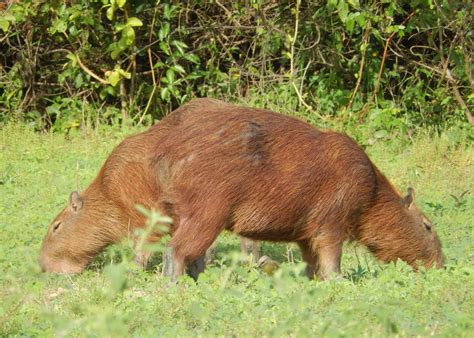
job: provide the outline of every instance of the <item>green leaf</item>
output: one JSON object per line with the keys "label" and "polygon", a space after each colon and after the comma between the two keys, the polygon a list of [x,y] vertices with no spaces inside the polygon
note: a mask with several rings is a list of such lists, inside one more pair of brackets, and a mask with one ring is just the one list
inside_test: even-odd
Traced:
{"label": "green leaf", "polygon": [[10,22],[14,22],[15,21],[15,17],[12,15],[8,13],[2,13],[2,14],[0,17],[0,29],[1,29],[5,32],[7,32],[10,25]]}
{"label": "green leaf", "polygon": [[360,6],[359,0],[348,0],[348,3],[354,8],[359,8]]}
{"label": "green leaf", "polygon": [[165,65],[162,61],[159,61],[155,63],[153,67],[155,69],[163,68]]}
{"label": "green leaf", "polygon": [[342,0],[338,2],[337,8],[338,14],[341,21],[344,23],[346,22],[349,11],[347,3],[344,1]]}
{"label": "green leaf", "polygon": [[188,47],[185,43],[181,41],[176,40],[171,43],[177,48],[181,55],[183,55],[185,53],[184,49],[188,48]]}
{"label": "green leaf", "polygon": [[160,48],[165,54],[170,55],[171,53],[170,49],[168,45],[165,41],[161,41],[159,45]]}
{"label": "green leaf", "polygon": [[349,15],[347,18],[345,23],[346,29],[349,33],[352,33],[354,28],[355,22],[353,15]]}
{"label": "green leaf", "polygon": [[165,19],[170,20],[172,15],[173,9],[173,7],[169,4],[164,4],[163,9],[163,14]]}
{"label": "green leaf", "polygon": [[141,20],[135,17],[130,17],[127,21],[126,25],[133,27],[139,27],[143,26],[143,24]]}
{"label": "green leaf", "polygon": [[187,72],[185,70],[181,65],[177,64],[171,67],[174,71],[175,71],[179,73],[184,74]]}
{"label": "green leaf", "polygon": [[158,38],[159,36],[159,40],[163,40],[168,36],[170,28],[170,24],[168,23],[166,23],[162,25],[159,31]]}
{"label": "green leaf", "polygon": [[185,59],[193,63],[198,64],[200,63],[200,59],[199,56],[198,56],[194,54],[188,54],[184,56]]}
{"label": "green leaf", "polygon": [[75,66],[77,65],[77,59],[76,55],[72,53],[68,53],[66,56],[67,59],[71,60],[72,65]]}
{"label": "green leaf", "polygon": [[106,17],[111,21],[113,20],[115,9],[115,5],[111,5],[106,11]]}
{"label": "green leaf", "polygon": [[131,79],[131,74],[130,72],[126,72],[126,71],[120,68],[117,68],[117,70],[122,77],[129,79]]}
{"label": "green leaf", "polygon": [[160,95],[162,100],[167,101],[169,100],[170,96],[170,95],[169,91],[167,87],[163,87],[160,91]]}
{"label": "green leaf", "polygon": [[120,9],[121,9],[125,6],[126,2],[126,0],[115,0],[115,2]]}
{"label": "green leaf", "polygon": [[367,23],[365,15],[363,13],[357,12],[354,17],[357,22],[360,28],[361,27],[363,30],[366,26],[366,22]]}
{"label": "green leaf", "polygon": [[173,69],[169,68],[166,72],[166,78],[170,84],[174,83],[175,77],[175,73]]}
{"label": "green leaf", "polygon": [[118,70],[115,70],[111,71],[107,71],[105,74],[106,77],[110,84],[115,87],[118,83],[120,80],[120,74]]}
{"label": "green leaf", "polygon": [[338,1],[339,0],[328,0],[327,5],[328,10],[332,12],[337,5]]}

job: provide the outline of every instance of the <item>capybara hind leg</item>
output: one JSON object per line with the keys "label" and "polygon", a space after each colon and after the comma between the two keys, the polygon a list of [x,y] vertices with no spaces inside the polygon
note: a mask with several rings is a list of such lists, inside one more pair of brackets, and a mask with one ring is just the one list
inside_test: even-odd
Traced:
{"label": "capybara hind leg", "polygon": [[302,257],[305,262],[307,263],[306,270],[306,274],[308,278],[313,279],[318,269],[318,259],[317,252],[313,249],[312,245],[311,240],[304,240],[306,241],[301,241],[297,242],[301,250]]}
{"label": "capybara hind leg", "polygon": [[252,261],[253,263],[257,263],[260,258],[261,254],[260,247],[260,243],[257,241],[252,240],[241,236],[240,241],[240,245],[242,254],[247,255],[252,255]]}

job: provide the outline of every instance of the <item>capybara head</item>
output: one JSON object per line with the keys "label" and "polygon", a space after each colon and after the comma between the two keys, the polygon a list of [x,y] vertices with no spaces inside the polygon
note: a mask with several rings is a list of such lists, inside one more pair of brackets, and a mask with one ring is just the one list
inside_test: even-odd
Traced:
{"label": "capybara head", "polygon": [[[364,231],[361,240],[377,258],[385,262],[395,261],[399,258],[408,263],[416,270],[420,263],[427,268],[432,267],[443,267],[444,259],[440,241],[431,222],[414,204],[415,193],[413,189],[409,188],[407,194],[403,197],[399,197],[395,200],[389,197],[380,200],[374,207],[375,214],[370,214],[367,220],[368,228],[362,227],[367,231]],[[384,224],[384,227],[375,226],[378,224]],[[383,194],[388,190],[382,189]]]}
{"label": "capybara head", "polygon": [[414,222],[417,228],[415,232],[421,240],[418,248],[414,248],[413,252],[417,253],[413,258],[412,265],[418,260],[428,268],[434,266],[440,268],[444,266],[444,256],[441,247],[441,243],[439,239],[432,223],[424,214],[420,209],[415,206],[414,202],[415,196],[415,192],[413,188],[409,187],[406,195],[403,199],[403,203],[410,217]]}
{"label": "capybara head", "polygon": [[69,198],[68,204],[58,215],[49,226],[47,233],[43,241],[40,253],[39,260],[40,265],[45,272],[66,273],[76,273],[81,272],[89,261],[115,238],[110,232],[113,227],[110,226],[113,220],[117,215],[111,209],[106,215],[103,210],[107,210],[107,202],[90,196],[82,196],[77,192],[72,192]]}

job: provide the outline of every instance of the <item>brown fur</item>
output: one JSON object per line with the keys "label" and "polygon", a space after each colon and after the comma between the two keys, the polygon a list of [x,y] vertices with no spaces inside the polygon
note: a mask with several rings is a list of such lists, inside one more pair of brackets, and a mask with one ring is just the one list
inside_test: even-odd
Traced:
{"label": "brown fur", "polygon": [[[75,212],[69,204],[50,226],[41,251],[40,262],[44,270],[61,272],[78,271],[105,246],[125,236],[133,229],[144,225],[144,218],[133,206],[139,204],[156,209],[173,219],[170,246],[173,256],[173,263],[169,273],[176,277],[184,272],[186,265],[200,258],[224,229],[254,240],[284,241],[297,242],[308,265],[307,275],[318,274],[322,279],[339,272],[342,245],[345,240],[356,240],[365,245],[382,261],[393,261],[399,258],[414,266],[420,261],[425,266],[442,266],[443,258],[438,238],[425,217],[412,203],[412,193],[404,199],[373,164],[362,149],[346,135],[333,132],[322,132],[299,120],[268,111],[236,106],[212,99],[196,99],[176,110],[146,132],[127,138],[112,152],[96,178],[80,197],[83,207]],[[51,230],[58,221],[63,221],[58,231]]]}

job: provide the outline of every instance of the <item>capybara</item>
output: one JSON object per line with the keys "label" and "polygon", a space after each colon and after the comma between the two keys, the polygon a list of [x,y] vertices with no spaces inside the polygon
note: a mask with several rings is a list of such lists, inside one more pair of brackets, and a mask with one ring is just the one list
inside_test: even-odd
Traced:
{"label": "capybara", "polygon": [[73,192],[66,207],[50,225],[41,249],[39,261],[44,271],[69,273],[78,272],[106,246],[119,240],[145,224],[144,216],[134,208],[138,204],[155,209],[174,220],[170,227],[169,256],[173,262],[164,270],[174,279],[183,273],[188,265],[200,260],[222,230],[226,229],[244,237],[257,240],[297,242],[307,265],[307,274],[324,279],[339,273],[343,241],[355,240],[364,245],[379,259],[386,262],[401,259],[415,268],[419,265],[443,267],[441,244],[431,223],[414,204],[414,192],[410,188],[404,198],[376,167],[361,148],[349,137],[341,133],[318,130],[300,120],[265,110],[237,106],[213,99],[196,99],[171,113],[145,132],[129,137],[114,149],[89,187],[81,193]]}

